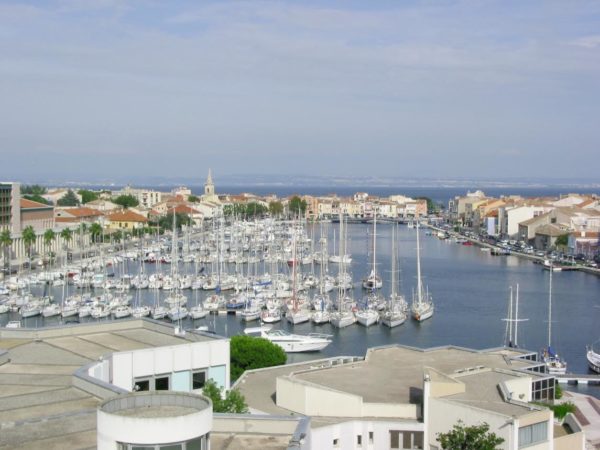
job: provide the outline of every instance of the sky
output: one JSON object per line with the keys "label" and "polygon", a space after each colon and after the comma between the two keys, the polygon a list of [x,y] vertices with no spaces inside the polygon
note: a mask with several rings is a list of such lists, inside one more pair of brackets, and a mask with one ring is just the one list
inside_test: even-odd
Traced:
{"label": "sky", "polygon": [[600,178],[600,1],[444,1],[255,1],[69,0],[21,1],[1,0],[0,5],[0,177],[7,179],[31,178],[84,179],[136,176],[196,177],[204,181],[208,166],[216,174],[262,174],[331,176],[468,177]]}

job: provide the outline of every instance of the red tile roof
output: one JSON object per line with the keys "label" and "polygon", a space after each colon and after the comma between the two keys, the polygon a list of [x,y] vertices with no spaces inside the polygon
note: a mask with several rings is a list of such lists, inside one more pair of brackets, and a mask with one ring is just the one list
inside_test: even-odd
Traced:
{"label": "red tile roof", "polygon": [[28,209],[47,208],[54,208],[50,205],[49,205],[23,198],[21,198],[20,201],[20,208],[23,209]]}
{"label": "red tile roof", "polygon": [[94,217],[103,216],[104,214],[98,210],[92,208],[86,207],[79,207],[77,208],[73,208],[61,210],[70,215],[77,217]]}
{"label": "red tile roof", "polygon": [[145,222],[149,221],[143,216],[128,210],[125,211],[114,213],[107,216],[108,220],[112,222]]}
{"label": "red tile roof", "polygon": [[173,214],[172,213],[174,209],[176,213],[191,214],[199,214],[199,211],[189,206],[180,204],[180,205],[175,206],[174,208],[170,208],[168,211],[169,214]]}

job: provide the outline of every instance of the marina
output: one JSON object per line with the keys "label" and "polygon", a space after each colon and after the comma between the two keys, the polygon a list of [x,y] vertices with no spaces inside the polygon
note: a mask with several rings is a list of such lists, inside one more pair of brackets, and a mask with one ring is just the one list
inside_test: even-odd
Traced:
{"label": "marina", "polygon": [[[307,317],[321,308],[322,303],[309,302],[320,295],[330,300],[332,314],[341,300],[344,308],[357,308],[371,293],[361,287],[361,277],[373,268],[373,242],[376,243],[376,269],[382,280],[382,288],[375,293],[381,299],[388,299],[392,289],[409,299],[418,290],[416,228],[379,223],[374,241],[372,224],[347,224],[345,251],[353,257],[350,264],[323,263],[324,253],[333,253],[333,233],[338,231],[338,224],[318,224],[285,223],[287,238],[278,259],[264,254],[258,258],[251,250],[238,252],[246,262],[235,262],[234,251],[226,251],[229,263],[205,255],[203,261],[187,250],[189,244],[200,256],[202,245],[218,246],[214,228],[193,236],[181,235],[179,263],[142,262],[150,258],[167,261],[171,256],[170,237],[163,237],[160,243],[145,242],[145,249],[131,245],[104,256],[109,265],[95,264],[89,287],[76,287],[82,278],[74,272],[66,285],[59,279],[54,287],[39,281],[40,270],[25,271],[17,282],[23,288],[4,297],[4,305],[17,292],[27,292],[27,286],[32,295],[53,297],[55,304],[61,304],[63,290],[92,299],[126,298],[130,302],[114,311],[122,317],[157,313],[155,318],[169,322],[169,310],[176,325],[187,329],[203,327],[211,332],[227,336],[243,333],[245,327],[257,327],[259,315],[276,329],[299,335],[314,333],[331,335],[331,344],[319,352],[320,356],[363,354],[367,348],[398,343],[422,348],[448,344],[479,348],[497,347],[506,344],[506,299],[511,285],[520,284],[520,317],[530,319],[519,328],[519,347],[540,351],[547,345],[549,272],[528,260],[509,255],[501,259],[481,250],[476,246],[465,246],[421,232],[420,242],[423,282],[436,305],[435,315],[422,323],[410,318],[392,329],[376,319],[375,326],[352,325],[340,328],[329,323],[308,320],[294,324],[280,319],[287,313],[283,304],[294,297],[293,269],[296,268],[296,301],[306,306]],[[553,347],[569,363],[569,372],[587,373],[586,348],[597,336],[596,320],[600,295],[597,277],[580,272],[554,273],[553,290]],[[33,314],[29,317],[21,317],[14,307],[0,316],[0,326],[17,321],[21,326],[33,328],[59,324],[114,319],[115,315],[101,307],[73,316]],[[263,300],[253,315],[251,298],[256,302],[260,284],[265,288],[277,284],[281,289]],[[298,264],[291,264],[291,229],[304,241],[295,258]],[[260,281],[255,286],[235,290],[240,274],[251,275]],[[392,233],[397,229],[397,281],[393,283]],[[352,277],[352,289],[339,289],[337,280],[343,271]],[[289,355],[289,362],[298,362],[314,358],[313,354],[294,353]],[[218,234],[230,245],[231,228],[224,227]],[[68,267],[75,272],[81,261],[74,260]],[[309,281],[323,277],[323,288]],[[151,288],[159,279],[163,282],[162,289]],[[176,288],[172,273],[177,273],[180,284]],[[572,317],[578,317],[577,331],[573,329]],[[133,289],[136,282],[148,288]],[[310,251],[313,255],[312,262],[306,257]],[[194,307],[196,319],[189,316]],[[282,312],[278,320],[274,309]],[[37,282],[25,283],[28,278]]]}

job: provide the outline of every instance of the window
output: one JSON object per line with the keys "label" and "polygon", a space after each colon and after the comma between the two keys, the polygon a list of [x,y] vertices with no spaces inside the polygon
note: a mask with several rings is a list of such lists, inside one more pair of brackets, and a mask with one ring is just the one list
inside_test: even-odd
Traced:
{"label": "window", "polygon": [[399,449],[400,447],[400,431],[394,430],[390,430],[390,448],[395,449]]}
{"label": "window", "polygon": [[144,380],[134,380],[134,391],[149,391],[150,389],[150,382],[149,378]]}
{"label": "window", "polygon": [[335,438],[337,439],[333,439],[333,447],[339,447],[339,439]]}
{"label": "window", "polygon": [[371,430],[369,433],[369,443],[372,444],[372,442],[373,444],[374,434]]}
{"label": "window", "polygon": [[362,446],[362,435],[357,435],[357,446]]}
{"label": "window", "polygon": [[519,428],[519,448],[521,448],[541,442],[546,441],[548,432],[547,427],[547,422],[541,422],[534,424]]}
{"label": "window", "polygon": [[166,376],[160,376],[155,378],[155,390],[159,391],[160,390],[169,390],[170,383],[169,382],[169,377],[168,375]]}
{"label": "window", "polygon": [[194,390],[203,388],[206,382],[206,371],[197,371],[199,372],[194,372],[192,376],[192,389]]}

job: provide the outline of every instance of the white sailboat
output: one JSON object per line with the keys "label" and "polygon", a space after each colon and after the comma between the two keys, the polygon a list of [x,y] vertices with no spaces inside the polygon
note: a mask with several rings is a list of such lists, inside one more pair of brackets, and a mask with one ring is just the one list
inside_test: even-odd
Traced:
{"label": "white sailboat", "polygon": [[294,325],[310,321],[310,312],[304,307],[299,307],[298,302],[296,282],[297,274],[297,265],[298,263],[296,257],[296,235],[294,230],[292,237],[292,253],[293,285],[292,296],[293,308],[286,313],[286,320],[290,323]]}
{"label": "white sailboat", "polygon": [[[337,328],[343,328],[352,325],[357,321],[353,311],[347,308],[344,284],[338,284],[338,302],[337,311],[330,313],[330,324]],[[343,255],[345,254],[345,248],[342,247],[341,252],[340,274],[340,278],[344,277],[346,273],[346,264],[342,261],[344,261]],[[343,218],[340,216],[340,223],[343,227]]]}
{"label": "white sailboat", "polygon": [[364,289],[370,290],[381,289],[383,284],[381,277],[377,274],[376,265],[376,226],[377,222],[376,213],[374,213],[373,226],[373,235],[372,268],[369,276],[364,279],[362,283]]}
{"label": "white sailboat", "polygon": [[549,272],[549,285],[548,308],[548,345],[542,352],[542,360],[545,364],[547,373],[554,375],[561,374],[565,374],[567,369],[567,364],[555,351],[551,345],[552,331],[552,280],[553,268],[551,264]]}
{"label": "white sailboat", "polygon": [[398,278],[396,274],[400,271],[397,268],[397,224],[392,229],[392,251],[391,272],[392,276],[391,285],[391,294],[387,305],[381,315],[381,322],[386,326],[391,328],[403,324],[406,320],[407,316],[406,312],[408,308],[406,301],[403,295],[397,293],[397,282]]}
{"label": "white sailboat", "polygon": [[421,273],[420,254],[419,227],[420,229],[419,221],[416,222],[417,238],[416,237],[417,245],[417,288],[416,297],[413,292],[413,298],[411,310],[412,316],[414,319],[420,322],[432,317],[434,310],[434,305],[428,291],[423,286]]}

